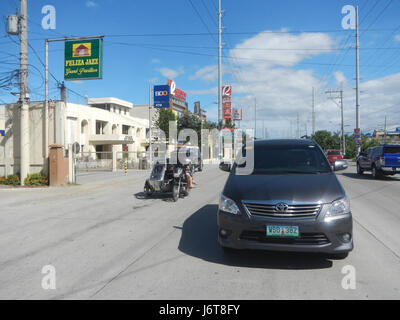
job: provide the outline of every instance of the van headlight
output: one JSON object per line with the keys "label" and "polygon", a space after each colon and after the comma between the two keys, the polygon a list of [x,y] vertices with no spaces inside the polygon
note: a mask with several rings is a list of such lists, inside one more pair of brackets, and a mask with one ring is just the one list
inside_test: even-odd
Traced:
{"label": "van headlight", "polygon": [[221,194],[219,204],[219,210],[233,214],[238,215],[236,214],[240,214],[240,211],[238,207],[233,200]]}
{"label": "van headlight", "polygon": [[335,217],[343,215],[350,213],[350,202],[349,198],[346,196],[341,199],[335,201],[331,203],[329,208],[325,216],[327,218]]}

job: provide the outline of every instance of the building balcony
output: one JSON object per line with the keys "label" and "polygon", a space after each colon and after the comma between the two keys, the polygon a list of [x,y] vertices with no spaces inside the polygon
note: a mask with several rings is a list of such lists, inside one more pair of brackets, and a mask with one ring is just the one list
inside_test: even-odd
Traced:
{"label": "building balcony", "polygon": [[89,143],[93,145],[114,144],[130,144],[134,143],[134,139],[131,135],[117,134],[98,134],[94,135],[89,135]]}

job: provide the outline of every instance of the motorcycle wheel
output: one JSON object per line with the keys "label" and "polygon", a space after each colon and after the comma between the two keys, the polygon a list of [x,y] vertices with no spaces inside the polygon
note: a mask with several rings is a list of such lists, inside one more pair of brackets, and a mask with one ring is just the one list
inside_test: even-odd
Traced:
{"label": "motorcycle wheel", "polygon": [[172,195],[174,203],[175,202],[177,202],[179,198],[179,191],[180,187],[179,185],[175,185],[174,183],[173,188]]}
{"label": "motorcycle wheel", "polygon": [[144,187],[144,191],[147,196],[151,196],[153,194],[153,190],[147,182],[146,182]]}

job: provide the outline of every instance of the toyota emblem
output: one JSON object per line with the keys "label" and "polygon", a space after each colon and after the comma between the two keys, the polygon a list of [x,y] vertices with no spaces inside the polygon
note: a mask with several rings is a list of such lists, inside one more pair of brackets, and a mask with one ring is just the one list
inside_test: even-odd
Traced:
{"label": "toyota emblem", "polygon": [[275,211],[281,212],[285,212],[287,211],[289,206],[287,204],[283,203],[279,203],[275,205]]}

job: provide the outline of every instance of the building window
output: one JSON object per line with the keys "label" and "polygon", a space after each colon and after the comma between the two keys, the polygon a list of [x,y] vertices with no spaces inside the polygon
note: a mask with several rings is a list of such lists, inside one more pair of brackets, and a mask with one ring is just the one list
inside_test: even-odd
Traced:
{"label": "building window", "polygon": [[130,126],[124,125],[122,127],[122,134],[127,135],[128,135]]}

